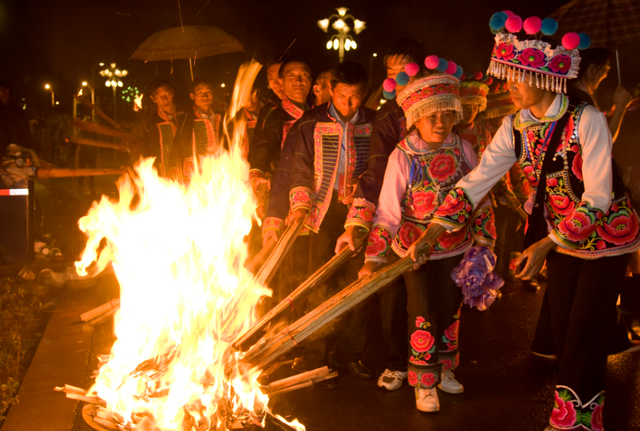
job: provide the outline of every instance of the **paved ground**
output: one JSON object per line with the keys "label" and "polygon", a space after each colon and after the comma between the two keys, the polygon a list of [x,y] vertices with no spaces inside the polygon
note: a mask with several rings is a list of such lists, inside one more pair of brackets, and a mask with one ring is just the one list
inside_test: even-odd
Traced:
{"label": "paved ground", "polygon": [[[484,313],[464,307],[460,330],[461,364],[456,374],[465,387],[465,393],[457,396],[440,393],[441,411],[436,414],[425,414],[416,410],[412,388],[406,386],[393,393],[376,387],[375,380],[359,381],[344,373],[339,378],[339,388],[332,391],[310,388],[275,397],[272,406],[276,412],[290,418],[298,418],[310,431],[367,430],[477,430],[540,431],[544,428],[551,409],[552,392],[555,376],[554,365],[532,359],[529,349],[543,294],[521,291],[519,283],[509,283],[503,289],[503,297]],[[607,385],[607,407],[604,412],[608,431],[625,431],[640,430],[640,353],[620,355],[610,358]],[[75,197],[75,183],[71,180],[50,180],[39,193],[47,204],[57,199],[55,207],[59,209],[68,205],[69,213],[60,213],[51,228],[64,225],[68,229],[89,206],[90,199]],[[377,372],[382,372],[379,358],[384,355],[374,297],[370,318],[367,346],[362,360]],[[113,193],[112,179],[103,178],[100,182],[100,188]],[[65,313],[62,302],[56,312]],[[86,362],[86,358],[79,358],[78,364]],[[60,383],[70,382],[59,376]],[[82,355],[85,350],[78,349],[77,355]],[[73,252],[80,252],[74,245]],[[48,429],[44,423],[41,429]]]}
{"label": "paved ground", "polygon": [[[339,388],[332,391],[309,388],[283,395],[274,399],[274,408],[278,413],[298,419],[307,426],[307,430],[427,430],[450,431],[468,430],[483,431],[543,431],[552,407],[552,390],[555,379],[555,366],[532,358],[529,348],[543,294],[522,291],[519,283],[509,283],[503,288],[504,294],[489,310],[482,312],[463,307],[460,330],[461,363],[455,375],[465,387],[464,395],[450,395],[439,392],[441,411],[436,414],[420,413],[415,407],[413,389],[406,384],[399,391],[389,392],[377,387],[375,380],[365,381],[358,380],[345,373],[338,376]],[[607,407],[605,411],[606,430],[625,431],[640,430],[640,352],[632,354],[622,354],[610,358],[607,385]],[[367,346],[363,360],[377,371],[383,371],[378,359],[382,356],[382,344],[376,311],[372,309]]]}

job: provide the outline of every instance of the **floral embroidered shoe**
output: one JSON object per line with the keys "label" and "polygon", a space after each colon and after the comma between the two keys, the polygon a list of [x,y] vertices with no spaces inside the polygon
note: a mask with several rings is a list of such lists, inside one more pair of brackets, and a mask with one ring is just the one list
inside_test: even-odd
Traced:
{"label": "floral embroidered shoe", "polygon": [[462,393],[464,389],[462,384],[457,381],[454,374],[451,370],[447,370],[442,373],[442,380],[438,387],[441,391],[451,394],[458,394]]}
{"label": "floral embroidered shoe", "polygon": [[380,376],[377,383],[377,386],[391,391],[399,389],[402,385],[403,381],[408,375],[407,371],[403,372],[399,371],[393,371],[386,369]]}
{"label": "floral embroidered shoe", "polygon": [[438,412],[440,407],[436,389],[434,386],[434,388],[428,389],[415,388],[416,406],[418,410],[425,412]]}

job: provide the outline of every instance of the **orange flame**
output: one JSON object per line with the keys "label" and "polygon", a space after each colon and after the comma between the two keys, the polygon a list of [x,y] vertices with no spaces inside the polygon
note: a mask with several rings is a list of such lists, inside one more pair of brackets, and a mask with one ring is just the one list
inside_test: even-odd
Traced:
{"label": "orange flame", "polygon": [[[79,222],[80,229],[89,236],[82,258],[76,265],[79,274],[84,274],[95,260],[97,273],[111,263],[121,286],[121,307],[115,319],[116,341],[112,348],[110,360],[101,368],[90,393],[106,401],[107,408],[123,425],[143,429],[173,430],[178,429],[230,429],[231,420],[249,412],[261,418],[267,409],[268,397],[261,392],[257,381],[259,369],[225,375],[225,367],[234,361],[229,343],[255,323],[255,307],[260,297],[271,294],[270,290],[256,284],[251,274],[243,267],[248,254],[243,239],[249,233],[255,202],[247,182],[249,168],[237,149],[212,157],[203,158],[188,187],[159,177],[153,167],[153,159],[142,160],[135,168],[138,177],[123,176],[119,181],[120,201],[114,202],[103,196]],[[107,243],[98,254],[101,243]]]}

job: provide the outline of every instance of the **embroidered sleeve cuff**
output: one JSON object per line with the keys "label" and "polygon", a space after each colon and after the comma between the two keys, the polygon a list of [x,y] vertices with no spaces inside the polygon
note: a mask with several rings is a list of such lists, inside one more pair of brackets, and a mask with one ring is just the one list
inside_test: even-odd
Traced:
{"label": "embroidered sleeve cuff", "polygon": [[496,234],[494,213],[492,208],[489,204],[479,208],[478,208],[474,214],[474,220],[471,226],[474,239],[477,244],[491,247],[495,247]]}
{"label": "embroidered sleeve cuff", "polygon": [[262,230],[263,234],[269,231],[275,232],[279,237],[283,230],[285,223],[285,221],[279,218],[275,217],[267,217],[264,221],[262,226]]}
{"label": "embroidered sleeve cuff", "polygon": [[449,192],[442,205],[439,206],[432,221],[434,223],[442,225],[448,230],[458,230],[466,225],[470,218],[473,210],[471,201],[467,193],[461,187],[456,187]]}
{"label": "embroidered sleeve cuff", "polygon": [[559,222],[551,235],[552,240],[562,247],[569,249],[575,249],[579,248],[581,244],[589,238],[596,228],[598,223],[602,218],[604,214],[602,210],[592,207],[587,203],[583,201],[568,215]]}
{"label": "embroidered sleeve cuff", "polygon": [[357,226],[369,231],[371,227],[376,208],[374,204],[362,198],[355,198],[347,217],[345,228],[352,226]]}
{"label": "embroidered sleeve cuff", "polygon": [[289,192],[291,212],[292,212],[300,208],[305,209],[309,211],[311,210],[311,196],[312,192],[310,188],[304,187],[295,187]]}
{"label": "embroidered sleeve cuff", "polygon": [[365,256],[365,261],[371,261],[383,263],[387,261],[387,258],[391,244],[391,236],[389,231],[384,226],[378,225],[374,225],[369,234]]}
{"label": "embroidered sleeve cuff", "polygon": [[264,178],[264,174],[261,170],[257,169],[250,169],[249,174],[249,179],[250,181],[257,177],[262,178]]}

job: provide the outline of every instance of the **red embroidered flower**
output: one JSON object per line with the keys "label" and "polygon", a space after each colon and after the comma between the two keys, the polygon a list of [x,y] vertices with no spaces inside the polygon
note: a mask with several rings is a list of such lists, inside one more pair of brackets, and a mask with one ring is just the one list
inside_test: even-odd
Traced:
{"label": "red embroidered flower", "polygon": [[566,236],[569,241],[577,242],[581,242],[587,238],[593,231],[593,227],[595,223],[595,217],[592,218],[586,211],[576,210],[573,215],[569,216],[562,220],[558,226],[558,230],[564,235]]}
{"label": "red embroidered flower", "polygon": [[299,192],[295,192],[292,199],[294,203],[307,202],[309,202],[310,199],[308,193],[301,191],[297,191]]}
{"label": "red embroidered flower", "polygon": [[457,164],[455,159],[452,155],[444,153],[439,153],[430,162],[428,170],[431,177],[436,180],[440,181],[444,181],[448,179],[451,175],[455,173]]}
{"label": "red embroidered flower", "polygon": [[[459,245],[466,239],[468,234],[467,229],[460,229],[455,232],[446,232],[438,238],[438,245],[440,249],[447,250],[452,249]],[[463,222],[464,220],[460,221]]]}
{"label": "red embroidered flower", "polygon": [[604,431],[603,424],[603,412],[604,402],[601,404],[596,406],[593,411],[591,417],[591,427],[593,431]]}
{"label": "red embroidered flower", "polygon": [[462,97],[466,97],[469,93],[469,88],[467,87],[462,87],[460,92],[460,96]]}
{"label": "red embroidered flower", "polygon": [[596,249],[601,250],[606,248],[606,243],[602,240],[598,240],[596,244]]}
{"label": "red embroidered flower", "polygon": [[416,386],[418,383],[418,377],[416,373],[412,371],[409,371],[408,376],[408,381],[411,386]]}
{"label": "red embroidered flower", "polygon": [[435,374],[431,373],[423,373],[421,377],[421,384],[430,388],[434,386],[436,382]]}
{"label": "red embroidered flower", "polygon": [[556,56],[552,58],[551,62],[549,63],[549,67],[553,72],[557,73],[566,74],[571,67],[571,58],[566,55],[562,54]]}
{"label": "red embroidered flower", "polygon": [[442,365],[442,371],[446,371],[452,368],[453,366],[452,361],[449,359],[445,359],[440,361]]}
{"label": "red embroidered flower", "polygon": [[436,209],[437,205],[437,194],[433,191],[429,190],[424,192],[417,192],[412,194],[413,200],[413,205],[416,213],[419,213],[417,217],[421,218],[432,213]]}
{"label": "red embroidered flower", "polygon": [[523,167],[523,172],[526,177],[533,185],[537,185],[537,179],[534,173],[534,169],[532,165],[529,164]]}
{"label": "red embroidered flower", "polygon": [[440,84],[435,87],[435,93],[438,94],[444,94],[448,92],[448,86],[444,84]]}
{"label": "red embroidered flower", "polygon": [[576,154],[573,160],[572,165],[572,171],[577,178],[581,180],[583,179],[582,170],[582,166],[583,162],[580,154]]}
{"label": "red embroidered flower", "polygon": [[576,412],[574,406],[571,402],[567,402],[562,399],[556,390],[555,395],[555,403],[550,420],[550,424],[555,427],[560,428],[567,428],[573,426],[576,420]]}
{"label": "red embroidered flower", "polygon": [[425,321],[425,319],[423,317],[419,316],[416,319],[416,326],[417,328],[421,328],[421,326]]}
{"label": "red embroidered flower", "polygon": [[478,95],[479,91],[479,88],[474,86],[472,87],[471,88],[471,93],[474,95]]}
{"label": "red embroidered flower", "polygon": [[416,352],[421,353],[429,351],[433,346],[435,340],[433,336],[427,331],[421,330],[416,330],[411,336],[410,343],[412,347]]}
{"label": "red embroidered flower", "polygon": [[445,329],[444,334],[446,338],[450,341],[457,341],[458,339],[459,324],[459,320],[456,320],[455,322],[450,325],[448,329]]}
{"label": "red embroidered flower", "polygon": [[409,222],[405,222],[402,226],[399,232],[399,235],[402,245],[407,248],[411,246],[422,234],[422,231],[414,224]]}
{"label": "red embroidered flower", "polygon": [[499,59],[505,60],[506,61],[510,60],[515,56],[514,51],[514,46],[511,44],[499,43],[495,50],[495,56]]}
{"label": "red embroidered flower", "polygon": [[452,194],[447,194],[444,201],[442,205],[440,205],[435,214],[440,217],[453,216],[457,214],[464,209],[466,203],[459,196],[454,198]]}
{"label": "red embroidered flower", "polygon": [[388,246],[386,241],[380,235],[375,232],[371,232],[368,241],[366,252],[366,256],[374,257],[384,255],[386,250]]}
{"label": "red embroidered flower", "polygon": [[550,204],[554,211],[559,214],[565,216],[571,213],[575,209],[575,204],[568,196],[564,195],[550,195]]}
{"label": "red embroidered flower", "polygon": [[[575,128],[575,124],[573,116],[570,116],[566,126],[565,129],[565,141],[568,142],[571,138],[573,134]],[[572,151],[575,146],[578,151],[573,150],[578,153],[579,150],[577,145],[573,145],[571,149],[572,149]],[[558,145],[558,149],[562,149],[562,145]]]}
{"label": "red embroidered flower", "polygon": [[545,64],[545,56],[543,52],[539,50],[532,48],[526,48],[518,57],[518,59],[522,65],[537,68],[543,67]]}
{"label": "red embroidered flower", "polygon": [[547,181],[547,185],[550,187],[556,187],[558,184],[558,180],[555,178],[548,178]]}
{"label": "red embroidered flower", "polygon": [[489,235],[492,239],[496,239],[497,237],[496,229],[495,224],[495,218],[493,217],[489,217],[484,226],[484,229]]}
{"label": "red embroidered flower", "polygon": [[618,245],[624,245],[634,240],[638,233],[639,228],[637,219],[633,213],[628,213],[626,210],[614,213],[609,213],[607,221],[596,228],[599,235],[606,241]]}
{"label": "red embroidered flower", "polygon": [[360,217],[363,221],[372,221],[373,219],[373,214],[370,209],[366,208],[362,208],[359,213]]}

